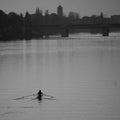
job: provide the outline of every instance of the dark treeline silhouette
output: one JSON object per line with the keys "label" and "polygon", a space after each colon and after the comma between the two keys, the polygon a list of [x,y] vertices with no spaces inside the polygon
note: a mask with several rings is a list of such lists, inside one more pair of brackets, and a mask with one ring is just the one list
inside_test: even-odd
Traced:
{"label": "dark treeline silhouette", "polygon": [[0,39],[3,40],[8,40],[15,39],[13,40],[18,39],[23,39],[23,32],[24,34],[23,29],[24,23],[24,19],[22,14],[18,15],[16,13],[12,12],[8,14],[4,13],[1,9],[0,11]]}
{"label": "dark treeline silhouette", "polygon": [[[4,11],[0,10],[0,40],[9,40],[26,39],[30,39],[34,37],[42,37],[43,35],[42,30],[40,33],[40,29],[34,29],[38,27],[36,26],[47,25],[59,25],[63,26],[70,24],[107,24],[115,23],[116,24],[120,24],[120,15],[114,15],[110,17],[105,17],[101,11],[100,15],[85,16],[81,17],[80,16],[78,13],[73,12],[69,12],[69,13],[67,16],[63,14],[63,10],[62,6],[58,6],[57,10],[57,14],[55,13],[49,14],[49,12],[50,11],[46,10],[43,16],[43,11],[38,8],[36,8],[36,10],[34,14],[30,14],[28,11],[24,16],[22,13],[20,15],[14,12],[11,12],[7,14]],[[51,33],[49,32],[48,34],[58,34],[58,31],[52,31]],[[70,31],[73,32],[78,32],[76,31]]]}

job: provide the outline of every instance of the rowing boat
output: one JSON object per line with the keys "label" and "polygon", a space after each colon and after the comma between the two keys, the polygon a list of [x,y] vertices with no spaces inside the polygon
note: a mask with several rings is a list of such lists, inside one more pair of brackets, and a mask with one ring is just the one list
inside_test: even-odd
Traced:
{"label": "rowing boat", "polygon": [[42,94],[42,96],[38,96],[38,94],[30,94],[32,95],[28,95],[20,97],[13,99],[14,100],[25,100],[23,99],[35,100],[36,99],[40,101],[44,99],[45,100],[55,100],[54,96],[49,95],[45,94]]}

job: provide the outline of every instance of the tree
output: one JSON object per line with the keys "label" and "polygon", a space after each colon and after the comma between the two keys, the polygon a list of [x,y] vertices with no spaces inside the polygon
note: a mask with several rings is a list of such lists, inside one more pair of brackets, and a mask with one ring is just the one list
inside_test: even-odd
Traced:
{"label": "tree", "polygon": [[31,17],[29,13],[30,12],[26,12],[25,19],[25,38],[27,39],[31,39],[32,35],[32,31],[31,26],[32,25],[31,21]]}

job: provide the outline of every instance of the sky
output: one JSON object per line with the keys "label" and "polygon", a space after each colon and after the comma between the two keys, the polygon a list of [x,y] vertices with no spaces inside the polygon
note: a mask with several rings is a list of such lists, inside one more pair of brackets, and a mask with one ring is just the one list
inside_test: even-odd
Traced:
{"label": "sky", "polygon": [[120,14],[120,0],[0,0],[0,9],[1,9],[7,13],[11,12],[22,13],[24,14],[27,11],[31,12],[29,13],[34,13],[36,9],[36,7],[40,7],[39,8],[44,11],[43,12],[48,9],[49,11],[49,13],[56,13],[56,10],[58,5],[62,5],[63,7],[64,12],[66,15],[71,11],[77,12],[81,15],[79,16],[84,16],[99,15],[101,11],[102,12],[103,12],[105,16],[110,16],[116,14]]}

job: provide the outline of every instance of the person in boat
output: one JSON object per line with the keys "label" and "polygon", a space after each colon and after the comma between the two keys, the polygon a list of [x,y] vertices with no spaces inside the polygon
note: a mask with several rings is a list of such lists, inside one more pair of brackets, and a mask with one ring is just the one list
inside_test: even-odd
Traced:
{"label": "person in boat", "polygon": [[43,94],[41,90],[39,90],[39,93],[38,91],[37,96],[38,100],[42,100],[42,98]]}

